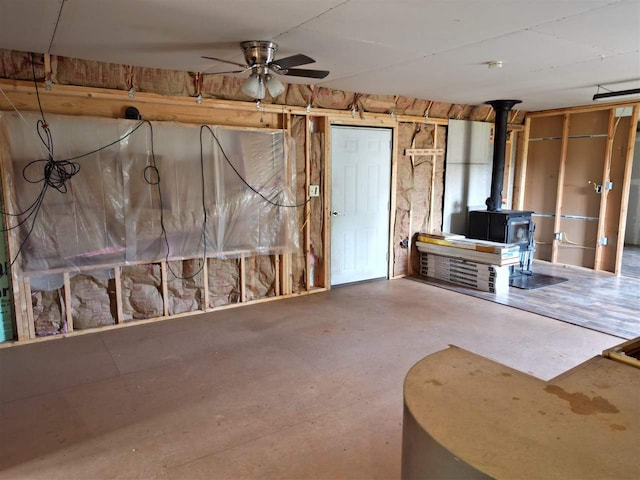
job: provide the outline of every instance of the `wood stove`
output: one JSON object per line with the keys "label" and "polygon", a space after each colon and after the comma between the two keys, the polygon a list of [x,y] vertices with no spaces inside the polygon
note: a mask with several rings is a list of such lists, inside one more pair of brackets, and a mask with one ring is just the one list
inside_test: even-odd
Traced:
{"label": "wood stove", "polygon": [[530,272],[533,253],[535,251],[534,236],[535,225],[532,219],[533,212],[529,211],[509,210],[491,211],[484,210],[480,211],[470,211],[468,215],[468,232],[467,237],[477,239],[519,245],[520,249],[520,269],[512,268],[511,275]]}
{"label": "wood stove", "polygon": [[508,115],[511,108],[520,100],[494,100],[485,103],[491,104],[495,112],[494,145],[491,188],[490,197],[486,199],[487,210],[475,211],[470,211],[468,215],[468,228],[467,237],[476,239],[493,241],[503,243],[511,243],[520,245],[520,269],[511,268],[512,275],[517,275],[531,273],[531,264],[535,247],[533,236],[535,227],[531,211],[502,210],[502,196],[505,160]]}

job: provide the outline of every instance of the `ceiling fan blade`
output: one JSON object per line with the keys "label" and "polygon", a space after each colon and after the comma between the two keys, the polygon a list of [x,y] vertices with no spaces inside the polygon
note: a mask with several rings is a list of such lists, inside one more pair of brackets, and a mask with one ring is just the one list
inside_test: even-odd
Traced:
{"label": "ceiling fan blade", "polygon": [[203,72],[204,74],[211,75],[218,75],[233,74],[237,74],[246,72],[249,69],[245,69],[243,70],[226,71],[220,72]]}
{"label": "ceiling fan blade", "polygon": [[277,72],[283,75],[290,76],[297,76],[302,77],[322,79],[328,76],[330,72],[328,71],[320,70],[302,69],[290,68],[285,71]]}
{"label": "ceiling fan blade", "polygon": [[202,56],[201,58],[217,61],[234,65],[244,68],[248,68],[248,66],[247,65],[219,58],[206,56]]}
{"label": "ceiling fan blade", "polygon": [[298,54],[272,61],[269,67],[275,67],[276,69],[285,70],[294,67],[302,65],[310,64],[315,62],[315,60],[305,55],[301,54]]}

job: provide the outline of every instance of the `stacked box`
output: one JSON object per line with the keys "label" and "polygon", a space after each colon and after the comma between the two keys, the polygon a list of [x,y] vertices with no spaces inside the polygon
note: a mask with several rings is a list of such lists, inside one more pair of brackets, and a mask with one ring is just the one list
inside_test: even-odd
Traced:
{"label": "stacked box", "polygon": [[515,245],[464,239],[459,240],[431,240],[427,242],[416,241],[416,246],[419,252],[462,259],[468,261],[501,266],[510,265],[516,265],[520,263],[520,251],[519,246]]}
{"label": "stacked box", "polygon": [[509,277],[510,275],[509,266],[502,266],[473,262],[457,258],[448,257],[425,253],[421,253],[420,258],[420,274],[427,277],[434,278],[483,291],[499,294],[507,293],[509,286]]}

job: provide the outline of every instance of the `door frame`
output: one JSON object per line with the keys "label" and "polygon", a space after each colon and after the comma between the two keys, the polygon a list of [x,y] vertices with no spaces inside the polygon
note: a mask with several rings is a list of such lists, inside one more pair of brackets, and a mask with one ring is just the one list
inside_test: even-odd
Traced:
{"label": "door frame", "polygon": [[387,279],[393,279],[394,254],[393,245],[393,237],[395,229],[396,217],[397,168],[398,160],[398,125],[394,118],[390,118],[389,121],[379,120],[360,120],[346,121],[341,118],[326,116],[325,121],[325,179],[323,193],[325,200],[324,220],[325,224],[325,238],[327,247],[326,252],[326,267],[324,271],[324,284],[327,289],[331,289],[331,213],[332,209],[331,198],[332,161],[331,154],[331,127],[335,126],[372,128],[371,127],[383,128],[391,130],[391,166],[390,175],[389,226],[387,248],[388,261],[387,266]]}

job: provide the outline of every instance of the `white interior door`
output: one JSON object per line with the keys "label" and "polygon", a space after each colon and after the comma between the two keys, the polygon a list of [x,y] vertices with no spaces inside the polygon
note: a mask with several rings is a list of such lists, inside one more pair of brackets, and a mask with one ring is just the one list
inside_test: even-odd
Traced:
{"label": "white interior door", "polygon": [[389,213],[392,133],[391,129],[354,127],[332,126],[331,134],[331,285],[336,285],[388,276],[389,228]]}

